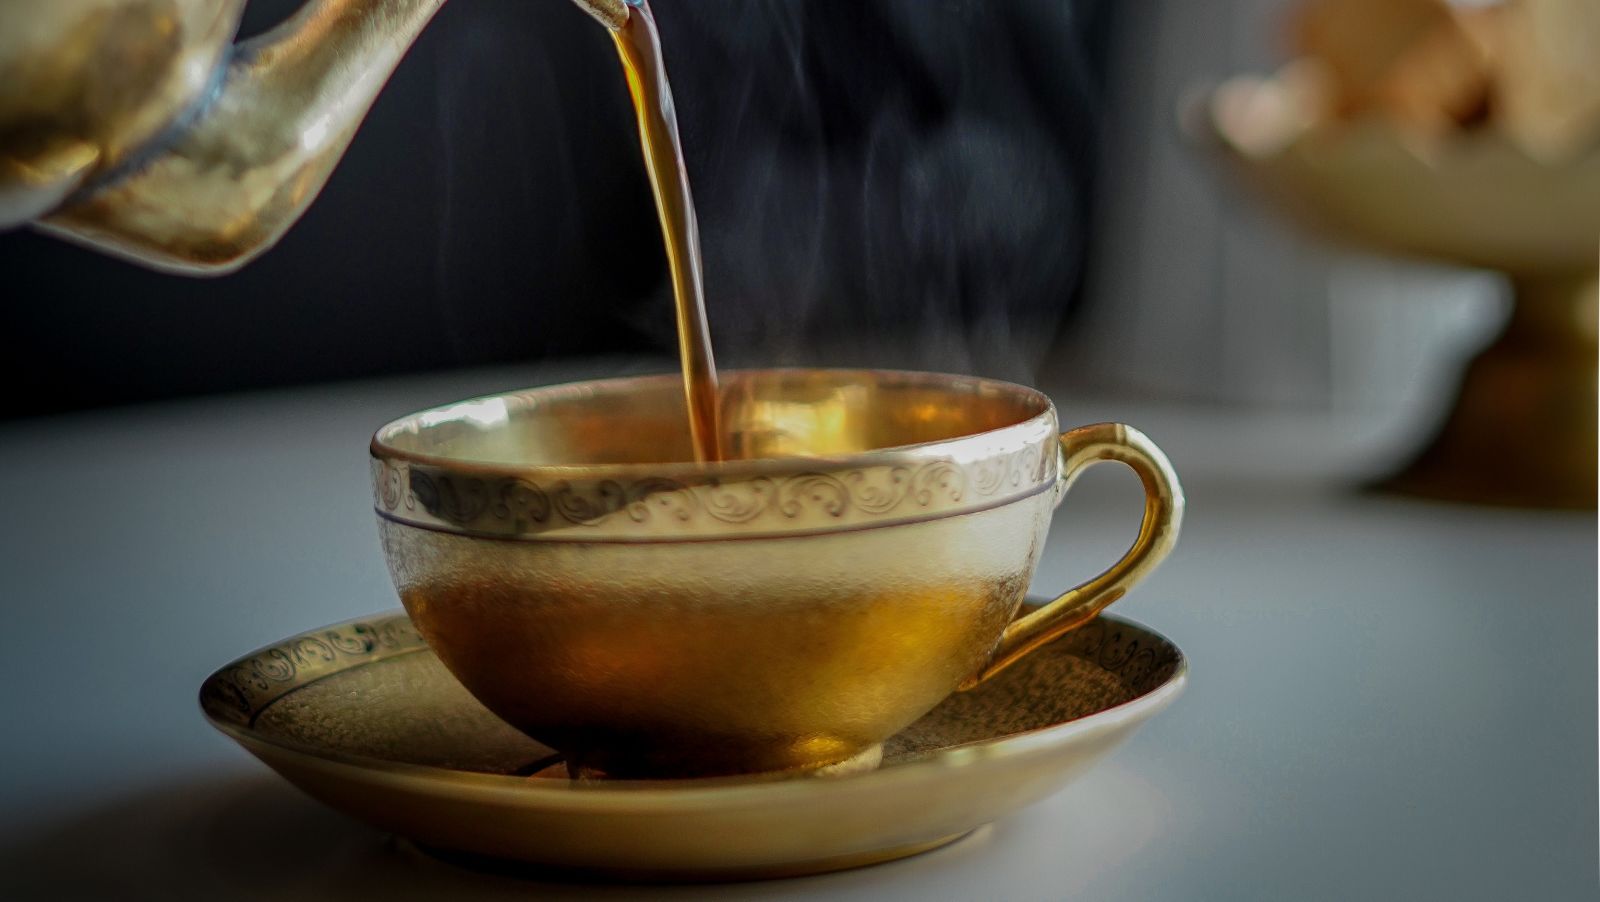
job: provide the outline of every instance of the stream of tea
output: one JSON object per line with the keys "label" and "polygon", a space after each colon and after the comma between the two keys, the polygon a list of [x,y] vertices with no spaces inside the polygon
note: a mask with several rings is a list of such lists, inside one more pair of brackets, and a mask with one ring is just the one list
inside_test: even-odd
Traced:
{"label": "stream of tea", "polygon": [[646,0],[625,0],[629,12],[625,24],[610,30],[621,60],[637,119],[643,153],[662,228],[675,300],[677,333],[691,436],[698,462],[722,460],[718,381],[705,308],[698,226],[683,156],[672,95],[662,57],[656,22]]}

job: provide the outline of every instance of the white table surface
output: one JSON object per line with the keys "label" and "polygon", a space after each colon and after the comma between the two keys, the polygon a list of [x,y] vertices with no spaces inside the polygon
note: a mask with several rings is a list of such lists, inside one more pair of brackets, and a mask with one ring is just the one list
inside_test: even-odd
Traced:
{"label": "white table surface", "polygon": [[[1596,518],[1592,515],[1473,509],[1355,493],[1341,488],[1349,431],[1333,420],[1058,400],[1068,423],[1113,416],[1145,427],[1183,472],[1191,507],[1179,549],[1164,567],[1115,609],[1174,638],[1193,663],[1188,693],[1105,762],[1058,795],[940,852],[860,871],[787,881],[680,888],[540,884],[458,870],[407,854],[384,835],[306,799],[203,722],[195,698],[200,680],[230,658],[296,631],[396,606],[369,509],[366,440],[380,422],[421,406],[552,379],[561,367],[442,375],[98,412],[0,425],[0,899],[818,898],[841,899],[1585,899],[1597,896]],[[1133,534],[1139,501],[1133,476],[1107,466],[1086,475],[1062,508],[1035,585],[1041,592],[1077,581],[1118,554]]]}

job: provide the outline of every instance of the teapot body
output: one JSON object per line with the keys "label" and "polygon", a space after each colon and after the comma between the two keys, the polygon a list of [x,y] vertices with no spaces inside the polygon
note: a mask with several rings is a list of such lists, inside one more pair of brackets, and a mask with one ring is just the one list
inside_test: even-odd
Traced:
{"label": "teapot body", "polygon": [[445,0],[311,0],[279,26],[244,43],[233,44],[245,0],[7,0],[0,15],[0,229],[30,222],[42,231],[160,270],[195,276],[231,272],[271,247],[314,201],[394,67]]}

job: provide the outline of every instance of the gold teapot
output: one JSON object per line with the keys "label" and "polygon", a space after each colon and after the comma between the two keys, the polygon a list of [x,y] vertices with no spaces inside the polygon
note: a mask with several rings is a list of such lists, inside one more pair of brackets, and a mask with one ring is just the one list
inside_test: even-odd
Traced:
{"label": "gold teapot", "polygon": [[[160,270],[191,275],[230,273],[271,247],[316,198],[389,75],[445,0],[312,0],[281,25],[247,42],[233,43],[246,0],[6,0],[0,7],[0,230],[30,223],[48,233]],[[628,19],[626,0],[573,0],[601,22],[615,29]]]}

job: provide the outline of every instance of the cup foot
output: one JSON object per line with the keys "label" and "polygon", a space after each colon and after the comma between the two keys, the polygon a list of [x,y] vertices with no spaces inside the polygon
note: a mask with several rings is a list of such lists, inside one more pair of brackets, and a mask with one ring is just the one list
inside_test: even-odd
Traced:
{"label": "cup foot", "polygon": [[884,749],[882,743],[877,743],[848,758],[836,763],[809,770],[800,771],[800,775],[820,777],[841,776],[867,772],[878,769],[882,762]]}

